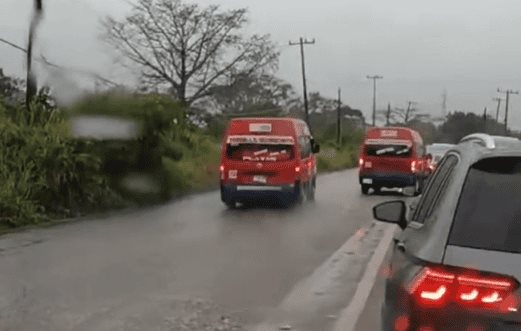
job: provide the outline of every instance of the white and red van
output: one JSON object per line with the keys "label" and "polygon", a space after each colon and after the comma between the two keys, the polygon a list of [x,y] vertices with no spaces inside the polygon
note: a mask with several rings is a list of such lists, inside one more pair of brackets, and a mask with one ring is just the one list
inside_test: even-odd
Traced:
{"label": "white and red van", "polygon": [[315,143],[307,124],[302,120],[290,118],[237,118],[231,120],[225,132],[222,144],[220,175],[221,199],[228,207],[233,208],[238,203],[261,203],[268,199],[275,199],[285,204],[314,199],[316,184],[317,169],[315,153],[319,152],[319,145]]}
{"label": "white and red van", "polygon": [[387,127],[383,128],[372,128],[368,130],[360,150],[359,165],[359,182],[361,186],[361,190],[363,194],[368,194],[371,188],[377,193],[384,187],[389,188],[394,188],[415,187],[415,193],[420,194],[422,190],[424,183],[430,172],[429,161],[422,138],[418,132],[409,128],[399,127]]}

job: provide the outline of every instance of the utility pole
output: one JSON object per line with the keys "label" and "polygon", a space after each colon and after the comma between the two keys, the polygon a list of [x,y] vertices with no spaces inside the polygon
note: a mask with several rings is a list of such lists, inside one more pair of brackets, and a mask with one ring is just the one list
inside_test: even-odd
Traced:
{"label": "utility pole", "polygon": [[417,102],[412,101],[408,101],[408,105],[405,116],[405,123],[406,125],[409,121],[410,114],[412,110],[412,106],[417,104]]}
{"label": "utility pole", "polygon": [[483,115],[484,123],[484,133],[487,133],[487,107],[486,108],[485,106]]}
{"label": "utility pole", "polygon": [[502,98],[498,97],[499,98],[495,98],[492,100],[497,101],[497,106],[496,115],[495,119],[498,124],[499,122],[499,115],[501,104],[501,103],[503,100]]}
{"label": "utility pole", "polygon": [[518,95],[519,93],[519,91],[515,91],[510,89],[504,90],[502,90],[498,88],[498,93],[502,93],[506,94],[505,116],[504,123],[505,134],[508,134],[508,115],[509,107],[510,95]]}
{"label": "utility pole", "polygon": [[305,108],[305,120],[308,124],[309,126],[309,108],[308,101],[307,88],[306,75],[305,64],[304,45],[311,45],[315,44],[315,39],[310,40],[310,41],[301,37],[300,36],[299,42],[289,42],[289,46],[294,46],[298,45],[300,46],[301,56],[301,62],[303,81],[304,106]]}
{"label": "utility pole", "polygon": [[379,76],[377,75],[369,76],[368,74],[367,79],[373,80],[373,104],[372,123],[373,127],[377,126],[376,125],[376,81],[379,79],[383,79],[383,76]]}
{"label": "utility pole", "polygon": [[386,116],[386,126],[389,127],[390,125],[391,108],[391,104],[389,102],[388,104]]}
{"label": "utility pole", "polygon": [[341,109],[342,105],[341,96],[341,90],[339,87],[338,91],[337,110],[337,142],[339,149],[342,143],[342,118]]}
{"label": "utility pole", "polygon": [[447,97],[448,99],[447,91],[445,88],[442,93],[442,115],[445,119],[447,115]]}

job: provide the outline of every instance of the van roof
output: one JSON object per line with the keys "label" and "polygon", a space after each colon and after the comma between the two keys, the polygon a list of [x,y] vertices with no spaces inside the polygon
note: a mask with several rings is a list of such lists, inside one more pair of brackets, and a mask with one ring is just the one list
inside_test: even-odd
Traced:
{"label": "van roof", "polygon": [[[389,141],[395,139],[405,140],[419,142],[423,144],[423,140],[420,134],[415,130],[410,128],[404,127],[383,127],[379,128],[372,128],[368,130],[366,134],[365,141],[375,139]],[[389,132],[388,134],[384,134],[385,130]]]}
{"label": "van roof", "polygon": [[239,135],[250,134],[250,130],[249,123],[256,123],[261,124],[263,123],[272,124],[271,134],[280,135],[301,135],[299,134],[311,135],[310,131],[305,121],[296,118],[276,117],[252,117],[250,118],[234,118],[230,120],[228,127],[228,135],[232,132]]}
{"label": "van roof", "polygon": [[283,117],[243,117],[239,118],[235,118],[231,119],[232,122],[241,121],[245,121],[249,122],[254,121],[289,121],[301,123],[306,123],[302,120],[297,118]]}
{"label": "van roof", "polygon": [[390,130],[406,131],[413,132],[417,132],[416,130],[406,127],[375,127],[371,128],[367,131],[373,131]]}

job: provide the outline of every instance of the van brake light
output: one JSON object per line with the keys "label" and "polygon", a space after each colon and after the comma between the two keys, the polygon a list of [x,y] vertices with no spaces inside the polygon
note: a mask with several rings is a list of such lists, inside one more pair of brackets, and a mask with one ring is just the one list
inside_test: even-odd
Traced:
{"label": "van brake light", "polygon": [[220,172],[224,172],[224,168],[225,169],[223,164],[222,166],[221,164],[220,168]]}
{"label": "van brake light", "polygon": [[416,168],[416,161],[412,161],[411,164],[411,172],[415,173],[417,169]]}
{"label": "van brake light", "polygon": [[365,159],[361,158],[359,160],[359,165],[361,168],[364,164],[364,160]]}
{"label": "van brake light", "polygon": [[300,166],[296,166],[295,168],[295,172],[298,173],[300,172]]}

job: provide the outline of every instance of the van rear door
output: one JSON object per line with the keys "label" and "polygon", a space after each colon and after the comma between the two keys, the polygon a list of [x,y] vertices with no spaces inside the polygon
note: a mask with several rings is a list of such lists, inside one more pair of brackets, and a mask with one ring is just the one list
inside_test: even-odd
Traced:
{"label": "van rear door", "polygon": [[262,136],[229,136],[228,138],[224,155],[226,159],[224,173],[226,182],[247,185],[277,185],[292,184],[295,180],[296,153],[294,137]]}
{"label": "van rear door", "polygon": [[416,165],[415,157],[412,142],[407,140],[373,139],[367,139],[364,145],[362,164],[361,164],[363,172],[383,173],[406,173],[408,174],[415,171]]}

